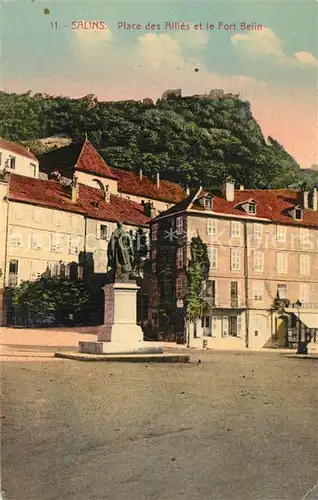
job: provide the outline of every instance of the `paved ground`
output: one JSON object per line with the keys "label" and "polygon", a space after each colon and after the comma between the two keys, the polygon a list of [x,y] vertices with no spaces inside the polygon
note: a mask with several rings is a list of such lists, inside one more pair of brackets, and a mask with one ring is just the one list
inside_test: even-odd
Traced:
{"label": "paved ground", "polygon": [[[263,500],[302,500],[317,482],[317,360],[288,358],[278,353],[252,353],[214,352],[192,354],[192,363],[185,365],[87,363],[49,358],[21,360],[13,356],[2,363],[2,478],[5,500],[212,500],[216,499]],[[310,492],[306,499],[317,498]],[[35,343],[29,352],[37,352]],[[46,350],[38,345],[38,353]]]}

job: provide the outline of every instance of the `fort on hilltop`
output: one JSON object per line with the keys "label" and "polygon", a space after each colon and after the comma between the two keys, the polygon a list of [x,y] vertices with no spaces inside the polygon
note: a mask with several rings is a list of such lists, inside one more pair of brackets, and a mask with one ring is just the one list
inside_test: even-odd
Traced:
{"label": "fort on hilltop", "polygon": [[174,100],[180,98],[184,99],[197,98],[201,98],[209,100],[222,99],[239,99],[240,97],[239,93],[235,94],[230,93],[226,93],[221,89],[212,89],[209,93],[201,94],[197,94],[190,96],[182,96],[182,92],[181,89],[167,89],[162,95],[161,100]]}

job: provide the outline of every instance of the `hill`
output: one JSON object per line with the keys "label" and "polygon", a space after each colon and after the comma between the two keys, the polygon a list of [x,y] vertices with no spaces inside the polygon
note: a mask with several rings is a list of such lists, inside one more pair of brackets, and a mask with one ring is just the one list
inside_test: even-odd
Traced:
{"label": "hill", "polygon": [[[183,97],[179,94],[160,99],[155,104],[149,99],[138,101],[100,102],[93,94],[77,100],[62,96],[54,97],[43,94],[10,94],[0,91],[0,135],[15,142],[27,142],[36,154],[40,139],[65,134],[75,141],[82,139],[87,134],[89,140],[111,166],[136,171],[141,167],[145,173],[153,174],[160,171],[163,178],[192,186],[201,184],[208,188],[218,185],[227,176],[231,176],[238,182],[249,188],[284,187],[305,181],[299,166],[280,144],[272,138],[265,139],[259,126],[253,117],[249,102],[240,100],[236,95],[226,94],[218,98],[208,98],[208,95]],[[311,184],[318,181],[311,178],[307,176],[307,183]]]}

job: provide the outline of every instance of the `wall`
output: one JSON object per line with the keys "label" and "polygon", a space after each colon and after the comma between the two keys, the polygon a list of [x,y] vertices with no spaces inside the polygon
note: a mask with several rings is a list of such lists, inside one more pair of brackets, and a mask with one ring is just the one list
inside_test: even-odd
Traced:
{"label": "wall", "polygon": [[0,180],[0,325],[1,323],[1,313],[3,305],[3,293],[5,273],[5,268],[6,246],[6,239],[7,217],[7,202],[5,198],[7,194],[8,186],[7,182]]}
{"label": "wall", "polygon": [[[46,269],[48,264],[58,263],[60,260],[64,263],[78,262],[79,254],[84,248],[84,217],[80,215],[53,209],[15,202],[10,202],[9,207],[8,234],[7,279],[8,284],[9,275],[8,277],[10,261],[16,259],[19,261],[18,278],[19,283],[23,280],[35,279],[43,273]],[[34,249],[32,241],[37,241],[39,248]],[[60,248],[54,251],[54,245],[59,244]]]}
{"label": "wall", "polygon": [[[117,228],[117,224],[114,222],[109,222],[101,220],[87,219],[86,247],[86,252],[93,255],[94,269],[94,273],[105,273],[107,269],[107,248],[110,238],[112,232]],[[100,238],[100,225],[107,225],[107,235],[108,235],[106,240]],[[133,231],[134,234],[137,228],[138,227],[126,224],[125,224],[124,228],[128,231]],[[148,234],[148,230],[144,228],[144,232]]]}
{"label": "wall", "polygon": [[93,181],[97,180],[103,184],[104,186],[108,185],[110,190],[111,194],[117,195],[118,193],[117,181],[112,179],[107,179],[103,177],[97,175],[93,175],[88,173],[77,170],[76,169],[75,173],[79,183],[93,187],[98,188],[98,183],[97,183]]}
{"label": "wall", "polygon": [[[23,156],[13,152],[0,148],[0,153],[1,159],[0,170],[4,169],[6,160],[10,157],[15,157],[16,161],[15,162],[15,170],[8,169],[8,171],[15,173],[19,175],[23,175],[29,177],[34,177],[38,178],[39,168],[39,164],[38,160]],[[30,165],[35,165],[36,167],[34,176],[34,169]]]}

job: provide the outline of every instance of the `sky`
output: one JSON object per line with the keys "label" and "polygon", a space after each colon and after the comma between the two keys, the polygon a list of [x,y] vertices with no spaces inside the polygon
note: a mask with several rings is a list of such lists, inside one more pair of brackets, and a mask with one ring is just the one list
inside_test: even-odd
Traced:
{"label": "sky", "polygon": [[[141,99],[147,97],[158,99],[166,89],[182,88],[182,95],[203,94],[214,88],[223,89],[227,92],[240,93],[241,99],[250,101],[253,114],[260,125],[265,136],[273,136],[304,168],[318,163],[318,40],[317,1],[258,0],[243,1],[231,0],[198,2],[186,1],[168,2],[147,0],[148,2],[120,1],[113,3],[104,0],[79,2],[74,0],[57,1],[17,0],[3,0],[0,6],[2,23],[1,89],[7,92],[37,92],[74,97],[94,94],[101,100]],[[103,21],[106,29],[85,29],[84,21]],[[148,23],[160,25],[160,29],[146,30]],[[178,29],[168,29],[166,22],[175,22]],[[128,29],[128,25],[138,25],[141,29]],[[241,23],[250,24],[253,29],[245,29]],[[180,29],[183,23],[190,26],[188,30]]]}

